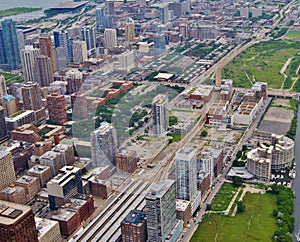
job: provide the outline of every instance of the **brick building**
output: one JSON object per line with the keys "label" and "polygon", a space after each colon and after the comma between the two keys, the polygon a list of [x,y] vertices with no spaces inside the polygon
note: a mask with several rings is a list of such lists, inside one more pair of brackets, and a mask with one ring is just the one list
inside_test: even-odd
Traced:
{"label": "brick building", "polygon": [[59,125],[65,125],[63,124],[67,122],[66,105],[65,102],[65,97],[62,95],[56,93],[52,93],[52,94],[47,96],[47,105],[49,113],[49,119]]}

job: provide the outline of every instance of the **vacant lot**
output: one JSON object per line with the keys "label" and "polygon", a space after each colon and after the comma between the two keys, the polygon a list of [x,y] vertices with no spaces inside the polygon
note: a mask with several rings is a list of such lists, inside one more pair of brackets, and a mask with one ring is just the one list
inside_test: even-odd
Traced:
{"label": "vacant lot", "polygon": [[247,193],[243,201],[246,207],[245,213],[239,213],[234,217],[225,216],[223,215],[211,214],[205,217],[203,221],[199,226],[196,232],[192,237],[191,242],[211,242],[215,241],[220,242],[242,242],[263,241],[265,242],[272,241],[272,237],[276,227],[276,221],[272,214],[273,211],[276,207],[276,196],[269,194],[251,194]]}
{"label": "vacant lot", "polygon": [[[280,41],[272,41],[259,43],[254,45],[248,49],[244,51],[238,56],[232,60],[229,64],[224,67],[222,77],[234,80],[234,86],[241,87],[250,88],[255,81],[268,82],[268,86],[272,88],[281,89],[284,79],[284,75],[280,73],[280,71],[289,58],[294,57],[299,51],[299,42],[293,41],[282,40]],[[286,84],[285,83],[284,88],[287,89],[291,88],[292,82],[290,82]],[[289,72],[285,74],[289,76]]]}

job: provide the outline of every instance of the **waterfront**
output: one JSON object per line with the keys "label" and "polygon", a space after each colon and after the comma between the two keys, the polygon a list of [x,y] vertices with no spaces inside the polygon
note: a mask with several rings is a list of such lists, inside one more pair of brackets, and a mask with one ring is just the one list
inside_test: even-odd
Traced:
{"label": "waterfront", "polygon": [[295,193],[295,201],[294,214],[296,221],[294,227],[294,241],[297,241],[296,236],[299,234],[300,230],[300,155],[299,157],[300,151],[300,107],[298,103],[298,112],[297,129],[295,139],[295,156],[296,168],[295,166],[296,173],[296,177],[293,182],[293,189]]}
{"label": "waterfront", "polygon": [[[21,0],[12,0],[8,1],[0,1],[0,10],[7,9],[18,7],[39,7],[43,9],[38,11],[33,12],[16,15],[5,17],[2,19],[7,18],[11,18],[15,21],[21,21],[42,17],[44,14],[44,10],[57,5],[64,2],[71,1],[69,0],[37,0],[39,1],[31,0],[25,0],[19,1]],[[2,20],[1,17],[0,20]]]}

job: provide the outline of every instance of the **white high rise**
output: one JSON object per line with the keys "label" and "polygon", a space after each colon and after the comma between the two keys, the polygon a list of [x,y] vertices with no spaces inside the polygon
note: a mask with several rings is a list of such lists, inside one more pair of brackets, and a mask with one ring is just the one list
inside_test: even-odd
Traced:
{"label": "white high rise", "polygon": [[83,26],[81,30],[82,36],[82,40],[84,40],[85,41],[87,46],[87,50],[90,50],[96,48],[96,32],[95,27],[87,26]]}
{"label": "white high rise", "polygon": [[34,78],[34,68],[36,60],[40,53],[40,50],[36,48],[33,48],[33,46],[25,46],[25,50],[21,50],[21,54],[22,70],[24,75],[25,81],[26,82],[31,82],[35,81]]}
{"label": "white high rise", "polygon": [[73,44],[73,62],[76,63],[83,63],[88,58],[87,55],[87,49],[86,42],[84,41],[74,41]]}
{"label": "white high rise", "polygon": [[91,146],[92,160],[94,167],[103,167],[108,165],[112,165],[115,166],[116,164],[117,141],[117,137],[115,128],[110,124],[105,122],[103,123],[102,123],[100,127],[91,133]]}
{"label": "white high rise", "polygon": [[135,63],[134,58],[135,60],[134,51],[126,51],[118,56],[119,64],[120,69],[124,70],[129,71],[135,67]]}
{"label": "white high rise", "polygon": [[116,29],[105,29],[104,34],[104,43],[106,48],[112,48],[116,46],[117,46],[117,38]]}
{"label": "white high rise", "polygon": [[169,111],[167,106],[168,104],[168,99],[167,95],[159,95],[155,97],[152,103],[152,110],[153,122],[154,130],[156,134],[160,134],[164,133],[167,129],[169,124]]}
{"label": "white high rise", "polygon": [[0,75],[0,102],[3,98],[3,97],[7,95],[7,91],[6,86],[5,79],[3,75]]}

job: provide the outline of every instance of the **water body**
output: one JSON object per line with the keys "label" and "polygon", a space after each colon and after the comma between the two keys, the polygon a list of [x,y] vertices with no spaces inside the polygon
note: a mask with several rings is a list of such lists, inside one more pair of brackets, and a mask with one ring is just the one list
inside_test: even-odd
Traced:
{"label": "water body", "polygon": [[26,13],[7,17],[4,18],[11,18],[15,21],[25,21],[23,20],[38,18],[44,16],[44,10],[57,5],[64,2],[71,1],[73,0],[0,0],[0,10],[7,9],[18,7],[38,7],[42,8],[42,10],[29,13]]}
{"label": "water body", "polygon": [[295,167],[296,173],[296,177],[293,182],[293,189],[295,193],[296,198],[295,199],[294,215],[296,220],[294,228],[294,234],[293,238],[295,242],[296,240],[297,242],[296,235],[300,234],[300,104],[298,104],[298,113],[297,128],[295,140],[295,155],[296,169]]}

